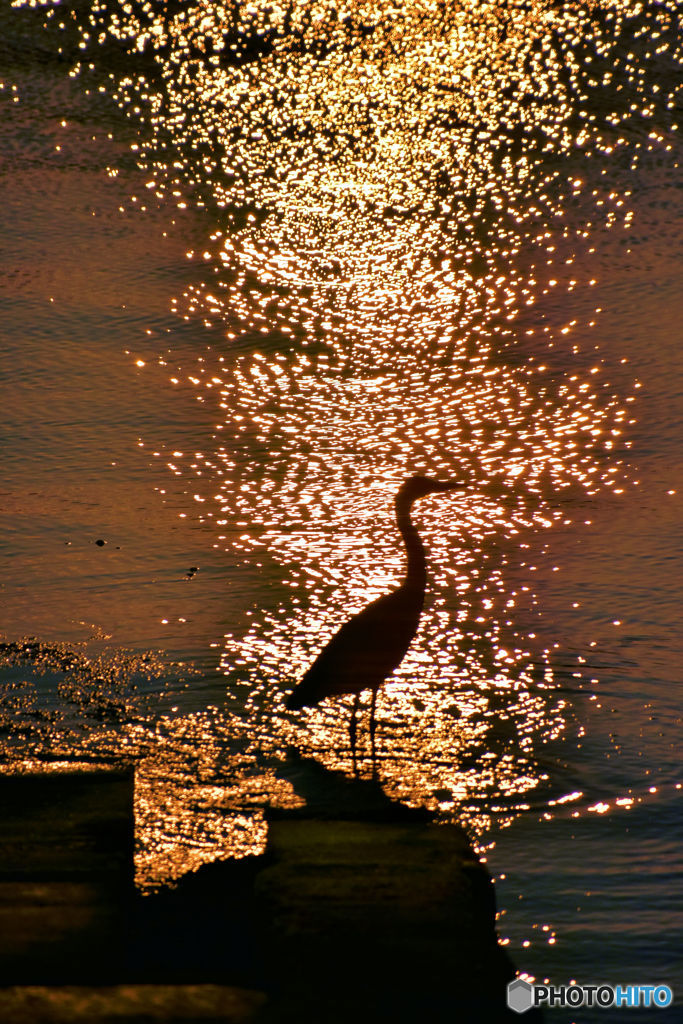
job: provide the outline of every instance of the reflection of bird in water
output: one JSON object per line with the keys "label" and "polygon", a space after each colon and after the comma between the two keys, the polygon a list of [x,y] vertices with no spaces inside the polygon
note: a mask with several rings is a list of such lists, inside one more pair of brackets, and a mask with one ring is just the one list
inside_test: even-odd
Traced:
{"label": "reflection of bird in water", "polygon": [[296,710],[317,704],[329,696],[351,693],[355,695],[350,727],[351,746],[355,754],[356,721],[360,692],[371,689],[370,734],[374,752],[375,714],[377,690],[402,661],[416,632],[423,605],[426,582],[426,558],[424,548],[410,516],[411,505],[418,498],[464,486],[456,482],[443,482],[416,475],[403,482],[395,498],[397,521],[407,551],[407,572],[404,580],[398,588],[374,601],[342,626],[323,649],[287,700],[287,707]]}

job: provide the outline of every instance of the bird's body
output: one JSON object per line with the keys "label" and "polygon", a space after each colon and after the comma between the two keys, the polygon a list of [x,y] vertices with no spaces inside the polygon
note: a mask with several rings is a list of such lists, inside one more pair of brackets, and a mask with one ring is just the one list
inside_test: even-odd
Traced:
{"label": "bird's body", "polygon": [[[423,605],[426,582],[426,558],[424,548],[410,517],[411,503],[424,495],[452,489],[463,485],[432,480],[422,476],[413,476],[400,487],[395,499],[397,522],[406,548],[407,568],[405,579],[397,589],[378,598],[343,625],[323,649],[287,700],[287,707],[294,710],[315,705],[327,697],[343,694],[359,694],[368,688],[372,691],[371,731],[374,731],[374,706],[377,690],[402,661],[416,633]],[[355,707],[352,722],[352,744],[355,739]]]}
{"label": "bird's body", "polygon": [[[376,690],[402,661],[416,632],[423,603],[423,592],[412,593],[401,587],[395,591],[381,596],[343,625],[323,649],[303,677],[286,704],[292,710],[316,704],[328,696],[361,692],[367,689]],[[389,646],[381,643],[381,638],[394,630],[399,641]]]}

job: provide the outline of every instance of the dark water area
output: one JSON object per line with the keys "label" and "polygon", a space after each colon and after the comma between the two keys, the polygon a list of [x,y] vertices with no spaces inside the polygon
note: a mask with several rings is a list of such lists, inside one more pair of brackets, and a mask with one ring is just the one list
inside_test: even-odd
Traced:
{"label": "dark water area", "polygon": [[[0,741],[5,771],[94,763],[135,764],[138,885],[165,886],[203,863],[264,848],[264,808],[300,804],[286,769],[288,749],[352,775],[347,697],[293,714],[284,704],[297,679],[343,620],[400,580],[404,562],[391,505],[397,486],[411,472],[467,480],[464,491],[424,500],[414,513],[431,565],[419,635],[378,701],[378,776],[387,795],[465,825],[496,879],[500,938],[522,973],[555,983],[668,984],[681,994],[681,707],[682,451],[681,6],[677,3],[355,4],[345,13],[328,4],[107,3],[4,3],[0,9],[1,340]],[[621,1011],[552,1011],[552,1020],[621,1020]],[[360,724],[358,771],[372,776],[366,708]],[[633,1011],[637,1019],[677,1020],[674,1008]]]}

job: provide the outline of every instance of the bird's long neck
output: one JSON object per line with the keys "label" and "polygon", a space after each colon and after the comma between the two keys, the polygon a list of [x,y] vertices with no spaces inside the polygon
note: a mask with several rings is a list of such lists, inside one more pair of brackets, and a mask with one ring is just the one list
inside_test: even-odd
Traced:
{"label": "bird's long neck", "polygon": [[396,500],[396,512],[398,527],[405,544],[407,556],[407,571],[404,586],[423,593],[426,585],[426,559],[425,550],[417,531],[411,520],[410,511],[410,503],[404,500],[399,496]]}

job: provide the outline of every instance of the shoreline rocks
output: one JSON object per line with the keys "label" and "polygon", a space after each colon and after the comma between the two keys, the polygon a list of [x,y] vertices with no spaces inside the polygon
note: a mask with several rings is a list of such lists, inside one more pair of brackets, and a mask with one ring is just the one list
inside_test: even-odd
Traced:
{"label": "shoreline rocks", "polygon": [[32,1024],[89,1020],[91,1024],[108,1021],[205,1020],[276,1022],[410,1021],[484,1020],[493,1022],[513,1019],[504,1004],[506,984],[516,973],[495,935],[495,903],[491,879],[459,826],[440,826],[388,800],[377,783],[330,777],[326,801],[324,769],[300,761],[295,770],[314,779],[318,810],[325,805],[329,816],[298,811],[272,817],[265,855],[213,863],[182,879],[177,888],[142,897],[133,888],[133,772],[104,771],[0,777],[0,804],[4,825],[0,848],[0,1017],[9,1024],[23,1024],[32,1006]]}

